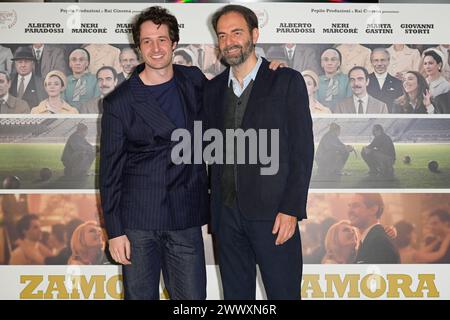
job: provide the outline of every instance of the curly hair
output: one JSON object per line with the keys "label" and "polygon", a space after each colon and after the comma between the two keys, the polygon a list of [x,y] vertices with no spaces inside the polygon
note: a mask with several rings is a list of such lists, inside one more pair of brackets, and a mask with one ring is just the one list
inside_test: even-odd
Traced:
{"label": "curly hair", "polygon": [[139,47],[140,43],[140,32],[141,26],[145,21],[150,21],[159,26],[162,25],[166,25],[169,30],[169,37],[172,42],[179,42],[179,31],[178,22],[175,16],[171,14],[168,10],[162,7],[158,6],[153,6],[144,10],[138,15],[133,19],[132,28],[132,33],[134,42],[136,47]]}

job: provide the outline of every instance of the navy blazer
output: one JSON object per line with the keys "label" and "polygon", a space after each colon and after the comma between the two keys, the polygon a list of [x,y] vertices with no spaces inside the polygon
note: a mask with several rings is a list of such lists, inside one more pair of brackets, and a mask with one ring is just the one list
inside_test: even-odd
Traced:
{"label": "navy blazer", "polygon": [[[258,164],[237,164],[236,195],[240,211],[248,220],[269,220],[273,221],[279,212],[295,216],[301,219],[306,218],[306,203],[313,162],[314,146],[313,142],[312,121],[309,108],[309,102],[305,83],[300,73],[290,68],[280,68],[275,71],[269,69],[269,63],[264,58],[253,85],[241,126],[243,130],[252,129],[279,129],[279,171],[274,175],[260,175],[260,168],[265,167],[258,160]],[[225,97],[230,68],[226,70],[206,84],[204,95],[204,105],[207,116],[209,128],[216,128],[224,131]],[[213,230],[217,230],[222,201],[221,190],[221,178],[224,165],[214,164],[211,167],[211,202],[212,224]],[[246,156],[249,151],[247,145]]]}
{"label": "navy blazer", "polygon": [[368,94],[377,99],[385,103],[388,107],[389,113],[394,113],[394,101],[403,94],[403,88],[402,81],[392,76],[388,73],[382,88],[380,89],[378,81],[374,72],[369,75],[369,83],[367,89]]}
{"label": "navy blazer", "polygon": [[[159,106],[156,100],[150,99],[139,78],[139,74],[144,68],[144,64],[137,66],[130,79],[126,80],[104,99],[104,110],[101,121],[100,194],[105,223],[109,238],[113,238],[124,234],[124,228],[147,230],[177,230],[195,226],[201,226],[207,222],[208,196],[206,169],[204,165],[185,164],[175,165],[171,160],[171,148],[179,142],[171,142],[171,133],[176,127]],[[174,75],[184,109],[187,128],[193,134],[194,120],[202,120],[202,93],[206,78],[197,67],[187,67],[174,65]]]}

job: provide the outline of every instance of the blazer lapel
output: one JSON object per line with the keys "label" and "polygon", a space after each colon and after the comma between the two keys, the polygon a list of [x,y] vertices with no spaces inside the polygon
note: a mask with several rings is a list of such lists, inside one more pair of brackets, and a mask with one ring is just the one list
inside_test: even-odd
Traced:
{"label": "blazer lapel", "polygon": [[174,64],[174,75],[178,90],[179,90],[181,102],[183,109],[185,117],[185,127],[191,132],[193,131],[194,119],[194,115],[197,114],[197,110],[198,108],[196,96],[194,91],[192,85],[189,85],[188,80],[180,70]]}
{"label": "blazer lapel", "polygon": [[175,125],[161,109],[157,101],[152,97],[148,95],[139,78],[139,72],[143,70],[143,64],[138,66],[131,76],[129,84],[135,100],[131,105],[131,106],[139,116],[141,116],[145,123],[151,127],[156,135],[170,140],[171,134],[176,127]]}
{"label": "blazer lapel", "polygon": [[350,110],[348,110],[348,113],[354,113],[356,114],[358,110],[357,109],[357,105],[356,107],[355,102],[353,96],[352,94],[352,96],[347,99],[350,99],[351,103],[351,107],[352,106]]}
{"label": "blazer lapel", "polygon": [[37,89],[36,82],[36,77],[34,73],[35,72],[33,72],[30,80],[26,89],[25,88],[24,96],[30,94],[35,94]]}
{"label": "blazer lapel", "polygon": [[388,89],[390,85],[391,87],[392,81],[389,74],[388,75],[387,73],[386,78],[382,87],[381,90],[383,93],[387,93],[389,92]]}
{"label": "blazer lapel", "polygon": [[17,73],[16,75],[11,82],[10,93],[11,94],[16,97],[18,96],[18,94],[17,85],[19,80],[19,76]]}
{"label": "blazer lapel", "polygon": [[376,110],[375,109],[375,102],[373,98],[369,95],[368,96],[368,100],[366,114],[377,113],[380,111]]}
{"label": "blazer lapel", "polygon": [[219,80],[215,87],[217,89],[215,93],[216,99],[213,99],[217,102],[218,108],[216,113],[215,111],[216,122],[217,126],[223,133],[225,129],[224,124],[225,114],[227,106],[226,105],[226,93],[229,86],[229,83],[228,83],[230,67],[227,67],[227,69],[217,76]]}
{"label": "blazer lapel", "polygon": [[252,114],[258,110],[258,105],[260,100],[267,98],[270,91],[270,84],[269,78],[270,74],[268,61],[262,57],[263,61],[261,64],[256,76],[244,115],[242,122],[242,128],[246,128],[247,121],[252,118]]}

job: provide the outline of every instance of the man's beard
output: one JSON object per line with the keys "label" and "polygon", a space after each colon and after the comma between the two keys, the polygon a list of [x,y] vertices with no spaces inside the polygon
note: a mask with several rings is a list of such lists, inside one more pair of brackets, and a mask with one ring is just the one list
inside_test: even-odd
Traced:
{"label": "man's beard", "polygon": [[[225,48],[220,52],[221,56],[221,60],[230,66],[236,66],[241,64],[245,62],[252,53],[254,50],[254,46],[251,39],[243,46],[237,45],[230,46]],[[226,55],[226,51],[237,48],[241,50],[240,54],[236,56],[230,57]]]}

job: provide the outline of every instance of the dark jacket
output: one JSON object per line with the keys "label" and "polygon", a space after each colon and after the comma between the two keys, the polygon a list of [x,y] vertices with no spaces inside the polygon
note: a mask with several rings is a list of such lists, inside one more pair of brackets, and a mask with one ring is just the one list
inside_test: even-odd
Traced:
{"label": "dark jacket", "polygon": [[433,104],[435,108],[435,113],[442,114],[450,114],[450,90],[449,92],[436,96],[433,101]]}
{"label": "dark jacket", "polygon": [[388,73],[382,88],[380,89],[378,81],[374,72],[369,75],[369,83],[367,89],[368,94],[373,97],[385,103],[388,107],[389,113],[394,113],[394,101],[403,94],[403,89],[402,82],[398,79],[392,76]]}
{"label": "dark jacket", "polygon": [[[47,97],[44,87],[42,78],[38,77],[33,73],[21,99],[26,101],[31,109],[37,106],[43,100]],[[10,92],[13,96],[17,97],[18,95],[17,88],[18,80],[20,76],[17,73],[13,78],[11,83]]]}
{"label": "dark jacket", "polygon": [[[163,111],[155,99],[150,99],[147,92],[140,82],[139,74],[144,68],[144,64],[140,64],[135,70],[130,79],[126,80],[104,99],[103,104],[104,109],[101,124],[100,183],[100,194],[105,223],[109,238],[113,238],[124,234],[124,228],[147,230],[177,230],[195,226],[201,226],[207,222],[208,198],[206,169],[204,165],[185,164],[175,165],[171,160],[171,151],[178,141],[171,141],[171,135],[176,126]],[[202,120],[202,90],[206,79],[198,68],[174,65],[174,76],[180,93],[188,130],[193,137],[194,120]]]}
{"label": "dark jacket", "polygon": [[[256,164],[237,164],[236,196],[240,211],[248,220],[268,220],[273,221],[279,212],[295,216],[301,219],[306,218],[306,203],[313,161],[314,146],[313,142],[312,125],[307,92],[304,80],[300,73],[290,68],[280,68],[275,71],[270,70],[268,61],[263,59],[253,85],[241,126],[244,131],[251,129],[279,129],[279,171],[273,175],[261,175],[260,169],[268,166],[263,164],[258,160]],[[208,127],[224,130],[225,95],[228,84],[229,68],[206,84],[204,103],[208,121]],[[212,228],[217,230],[217,223],[222,203],[221,186],[221,178],[224,166],[220,164],[213,164],[211,168],[211,184]],[[246,144],[246,155],[250,154],[248,144]]]}
{"label": "dark jacket", "polygon": [[381,225],[375,225],[368,233],[362,244],[358,250],[355,262],[359,264],[395,264],[400,263],[400,258],[399,253],[395,246],[385,232],[384,229]]}

